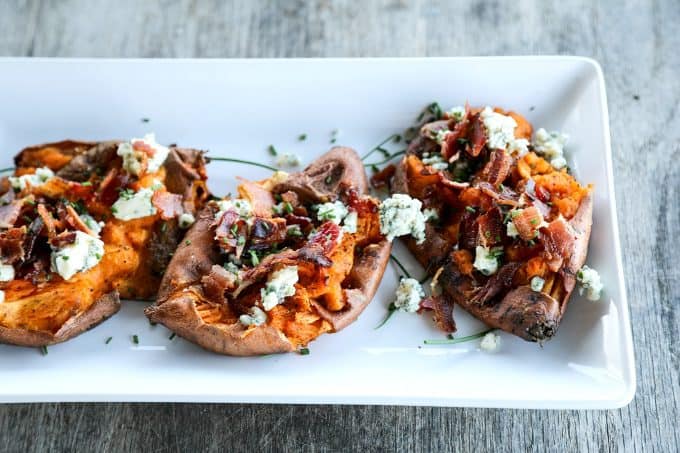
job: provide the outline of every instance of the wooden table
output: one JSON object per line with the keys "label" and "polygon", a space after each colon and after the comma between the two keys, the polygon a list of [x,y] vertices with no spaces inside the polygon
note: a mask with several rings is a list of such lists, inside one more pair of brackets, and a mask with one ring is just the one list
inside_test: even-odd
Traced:
{"label": "wooden table", "polygon": [[299,450],[469,450],[676,451],[680,448],[680,334],[680,245],[680,45],[680,1],[564,1],[517,0],[500,6],[499,2],[357,1],[147,1],[105,1],[72,0],[47,2],[3,0],[0,4],[0,55],[69,57],[316,57],[497,55],[508,54],[573,54],[593,57],[603,65],[608,90],[618,207],[637,364],[638,391],[630,406],[616,411],[548,411],[459,409],[455,408],[161,404],[34,404],[0,406],[0,450],[24,451],[31,450],[208,450],[281,449],[294,447]]}

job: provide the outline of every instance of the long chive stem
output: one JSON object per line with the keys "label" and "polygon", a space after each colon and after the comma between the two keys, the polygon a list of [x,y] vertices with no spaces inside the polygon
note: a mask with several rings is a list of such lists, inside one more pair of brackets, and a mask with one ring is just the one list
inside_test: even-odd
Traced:
{"label": "long chive stem", "polygon": [[396,133],[391,135],[386,139],[384,140],[374,147],[366,154],[361,158],[362,162],[364,160],[376,151],[380,149],[383,145],[390,141],[399,136],[400,135]]}
{"label": "long chive stem", "polygon": [[374,331],[378,329],[387,323],[387,322],[396,311],[398,311],[397,308],[392,305],[390,305],[389,309],[388,307],[388,312],[384,319],[374,328]]}
{"label": "long chive stem", "polygon": [[407,278],[411,278],[411,275],[406,269],[403,265],[395,256],[391,254],[390,257],[396,264]]}
{"label": "long chive stem", "polygon": [[365,167],[369,167],[375,165],[381,165],[389,162],[395,158],[406,153],[406,150],[402,150],[393,154],[385,160],[378,162],[366,164],[364,164]]}
{"label": "long chive stem", "polygon": [[244,160],[232,158],[219,157],[215,157],[207,156],[209,160],[231,162],[238,163],[255,166],[267,169],[273,171],[278,171],[278,169],[267,165],[255,162]]}
{"label": "long chive stem", "polygon": [[0,173],[4,173],[14,171],[15,169],[15,167],[6,167],[8,168],[4,168],[0,169]]}
{"label": "long chive stem", "polygon": [[487,334],[497,329],[492,328],[485,331],[463,337],[458,338],[446,339],[442,339],[424,340],[424,344],[431,345],[442,345],[446,344],[448,345],[460,343],[465,342],[484,337]]}

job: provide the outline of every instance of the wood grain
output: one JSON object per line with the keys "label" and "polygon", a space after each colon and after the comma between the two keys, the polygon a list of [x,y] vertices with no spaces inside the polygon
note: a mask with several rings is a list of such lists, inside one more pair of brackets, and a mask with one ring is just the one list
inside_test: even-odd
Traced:
{"label": "wood grain", "polygon": [[680,235],[680,7],[678,0],[638,1],[548,1],[534,0],[467,2],[386,0],[366,1],[136,1],[27,1],[0,1],[0,55],[83,57],[315,57],[495,55],[508,54],[575,54],[594,57],[603,65],[609,97],[616,192],[637,362],[638,392],[630,406],[617,411],[544,411],[379,407],[162,404],[45,404],[0,406],[0,449],[11,451],[123,451],[272,450],[321,451],[359,450],[368,451],[482,451],[677,451],[680,447],[680,357],[678,331],[680,324],[680,249],[674,239]]}

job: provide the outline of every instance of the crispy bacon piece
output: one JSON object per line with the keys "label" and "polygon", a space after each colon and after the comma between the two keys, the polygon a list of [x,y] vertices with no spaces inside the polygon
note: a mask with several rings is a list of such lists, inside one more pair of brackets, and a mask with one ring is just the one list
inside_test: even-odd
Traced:
{"label": "crispy bacon piece", "polygon": [[466,140],[460,140],[462,139],[466,139],[469,131],[471,118],[469,105],[466,102],[465,109],[465,115],[459,122],[450,121],[449,124],[450,133],[447,134],[442,144],[441,153],[448,162],[449,160],[467,146],[462,143],[466,143]]}
{"label": "crispy bacon piece", "polygon": [[298,264],[300,257],[299,252],[291,249],[287,249],[278,253],[265,256],[258,265],[242,273],[240,282],[238,286],[232,293],[232,297],[236,299],[242,291],[254,283],[259,281],[271,273],[276,268],[294,265]]}
{"label": "crispy bacon piece", "polygon": [[234,289],[237,285],[237,276],[218,265],[213,265],[209,273],[202,277],[201,282],[205,295],[208,299],[224,303],[228,302],[225,296],[226,292]]}
{"label": "crispy bacon piece", "polygon": [[471,133],[470,142],[470,146],[466,148],[467,152],[474,157],[478,156],[486,143],[487,140],[483,124],[479,113],[478,113],[472,117],[471,124],[472,129]]}
{"label": "crispy bacon piece", "polygon": [[66,222],[74,228],[92,236],[97,236],[84,222],[74,208],[70,205],[66,205],[66,214],[65,218]]}
{"label": "crispy bacon piece", "polygon": [[21,200],[13,200],[7,204],[0,206],[0,228],[9,228],[13,227],[17,220],[21,212],[24,202],[25,201]]}
{"label": "crispy bacon piece", "polygon": [[38,216],[32,221],[28,227],[24,240],[23,246],[24,252],[24,256],[21,262],[22,265],[32,259],[34,251],[35,243],[37,239],[43,228],[44,224],[40,216]]}
{"label": "crispy bacon piece", "polygon": [[480,175],[481,179],[488,182],[494,187],[498,187],[508,176],[513,160],[511,156],[504,150],[492,150],[489,160],[484,167]]}
{"label": "crispy bacon piece", "polygon": [[340,241],[342,232],[339,226],[329,221],[322,224],[303,247],[299,251],[300,258],[313,263],[322,267],[330,267],[333,263],[329,257]]}
{"label": "crispy bacon piece", "polygon": [[112,168],[106,175],[98,187],[98,197],[101,202],[108,206],[112,205],[119,197],[119,191],[121,188],[126,186],[129,180],[127,173],[119,173],[118,168]]}
{"label": "crispy bacon piece", "polygon": [[454,303],[443,295],[437,296],[430,296],[423,299],[420,304],[419,313],[423,310],[432,310],[434,313],[434,320],[436,325],[444,332],[452,333],[457,330],[453,316]]}
{"label": "crispy bacon piece", "polygon": [[253,250],[265,250],[270,248],[275,244],[281,243],[286,240],[287,236],[286,220],[282,218],[275,218],[267,219],[256,217],[251,228],[251,243],[249,248]]}
{"label": "crispy bacon piece", "polygon": [[76,239],[76,231],[63,231],[57,235],[49,241],[52,246],[57,247],[62,247],[66,245],[73,244]]}
{"label": "crispy bacon piece", "polygon": [[24,260],[25,256],[25,251],[24,246],[27,228],[24,226],[17,228],[10,228],[4,231],[0,232],[0,256],[2,263],[11,264]]}
{"label": "crispy bacon piece", "polygon": [[476,221],[478,225],[477,244],[486,247],[494,246],[501,243],[504,236],[505,236],[503,220],[503,215],[498,207],[495,207],[484,214],[478,217]]}
{"label": "crispy bacon piece", "polygon": [[519,234],[520,238],[526,241],[537,238],[540,227],[543,221],[543,217],[538,209],[534,206],[530,206],[520,211],[512,220]]}
{"label": "crispy bacon piece", "polygon": [[481,181],[476,185],[481,189],[483,193],[494,199],[497,204],[502,205],[512,206],[514,207],[519,206],[519,198],[517,193],[511,189],[503,185],[500,192],[493,186],[489,183],[485,181]]}
{"label": "crispy bacon piece", "polygon": [[471,212],[467,210],[463,212],[459,229],[459,237],[458,244],[460,249],[474,250],[477,244],[479,225],[476,221],[478,214],[477,212]]}
{"label": "crispy bacon piece", "polygon": [[469,187],[469,183],[465,182],[452,181],[444,175],[444,173],[440,171],[438,174],[439,179],[439,183],[444,186],[447,187],[458,190],[463,189]]}
{"label": "crispy bacon piece", "polygon": [[241,256],[245,247],[248,228],[247,223],[241,219],[235,210],[231,209],[222,214],[213,224],[215,228],[215,239],[220,247],[228,253],[234,251],[238,259]]}
{"label": "crispy bacon piece", "polygon": [[57,220],[53,216],[47,209],[44,204],[41,203],[37,205],[37,210],[38,214],[42,221],[47,231],[47,235],[50,240],[56,236]]}
{"label": "crispy bacon piece", "polygon": [[511,262],[501,267],[495,274],[490,277],[482,287],[474,290],[471,298],[469,298],[470,302],[483,305],[493,302],[495,297],[511,287],[514,275],[521,266],[521,263],[515,262]]}
{"label": "crispy bacon piece", "polygon": [[259,217],[271,217],[273,208],[275,204],[275,200],[271,192],[258,184],[253,182],[244,180],[241,178],[237,178],[240,182],[238,187],[239,195],[249,201],[252,207],[254,214]]}
{"label": "crispy bacon piece", "polygon": [[396,171],[396,167],[394,164],[390,164],[371,176],[370,181],[371,185],[375,188],[380,188],[386,186],[391,179],[394,175]]}
{"label": "crispy bacon piece", "polygon": [[160,214],[162,219],[167,220],[174,218],[182,214],[184,211],[182,204],[183,199],[182,195],[164,191],[154,191],[151,201]]}
{"label": "crispy bacon piece", "polygon": [[548,226],[542,229],[539,237],[544,247],[543,253],[549,269],[553,272],[557,272],[561,267],[563,262],[567,260],[571,255],[577,236],[567,221],[564,218],[560,217],[550,222]]}

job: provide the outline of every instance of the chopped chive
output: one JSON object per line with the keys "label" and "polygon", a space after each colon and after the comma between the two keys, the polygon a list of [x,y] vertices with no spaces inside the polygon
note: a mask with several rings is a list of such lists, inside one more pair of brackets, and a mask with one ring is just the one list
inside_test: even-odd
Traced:
{"label": "chopped chive", "polygon": [[139,345],[139,339],[138,335],[133,335],[132,338],[132,340],[135,345]]}
{"label": "chopped chive", "polygon": [[284,204],[284,208],[287,213],[293,213],[294,210],[292,205],[291,203],[286,201]]}
{"label": "chopped chive", "polygon": [[276,148],[273,146],[275,145],[269,145],[267,149],[270,155],[275,156],[279,155],[278,154]]}
{"label": "chopped chive", "polygon": [[232,224],[232,225],[230,229],[230,233],[231,231],[232,235],[236,236],[238,232],[238,226],[236,224]]}
{"label": "chopped chive", "polygon": [[165,222],[162,222],[160,230],[164,233],[167,231],[168,227],[167,222],[163,221]]}
{"label": "chopped chive", "polygon": [[187,246],[190,245],[191,245],[191,240],[186,240],[185,243]]}
{"label": "chopped chive", "polygon": [[450,337],[447,339],[442,339],[424,340],[424,344],[432,345],[455,344],[465,342],[484,337],[486,334],[497,329],[492,328],[485,331],[463,337],[457,338]]}
{"label": "chopped chive", "polygon": [[397,310],[397,307],[393,304],[395,303],[391,303],[388,307],[388,312],[384,319],[373,329],[376,330],[380,328],[387,323],[387,322]]}
{"label": "chopped chive", "polygon": [[48,355],[48,350],[47,346],[41,346],[40,349],[42,355],[44,356]]}
{"label": "chopped chive", "polygon": [[150,121],[150,119],[145,117],[143,118],[141,118],[141,122],[145,123],[149,123]]}
{"label": "chopped chive", "polygon": [[299,350],[299,354],[302,355],[308,355],[310,354],[310,350],[307,348],[302,348]]}
{"label": "chopped chive", "polygon": [[327,185],[331,184],[332,180],[332,175],[331,177],[330,175],[325,178],[325,182]]}
{"label": "chopped chive", "polygon": [[253,266],[256,266],[260,263],[259,258],[257,254],[254,250],[250,250],[249,253],[251,258],[251,262]]}
{"label": "chopped chive", "polygon": [[377,173],[380,171],[378,167],[376,166],[378,165],[371,165],[371,168],[372,172]]}
{"label": "chopped chive", "polygon": [[381,161],[370,164],[364,164],[365,167],[381,165],[389,162],[394,159],[394,158],[405,154],[407,150],[403,150],[398,152],[391,154],[391,156]]}
{"label": "chopped chive", "polygon": [[173,340],[176,336],[177,335],[173,332],[169,337],[169,340]]}
{"label": "chopped chive", "polygon": [[107,344],[107,345],[112,341],[112,337],[111,336],[109,337],[105,340],[105,344]]}
{"label": "chopped chive", "polygon": [[245,244],[246,240],[247,239],[243,236],[238,236],[237,241],[237,245],[239,245],[240,246]]}
{"label": "chopped chive", "polygon": [[303,141],[307,139],[307,134],[305,133],[298,135],[298,140],[301,141]]}
{"label": "chopped chive", "polygon": [[466,211],[473,213],[477,212],[476,211],[475,207],[470,206],[466,206]]}
{"label": "chopped chive", "polygon": [[92,183],[89,181],[85,181],[87,182],[83,182],[82,181],[81,186],[92,186]]}
{"label": "chopped chive", "polygon": [[267,169],[271,171],[278,171],[278,169],[274,167],[267,165],[255,162],[244,160],[232,158],[218,157],[207,156],[209,161],[220,161],[238,163],[255,166]]}

